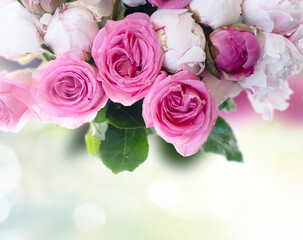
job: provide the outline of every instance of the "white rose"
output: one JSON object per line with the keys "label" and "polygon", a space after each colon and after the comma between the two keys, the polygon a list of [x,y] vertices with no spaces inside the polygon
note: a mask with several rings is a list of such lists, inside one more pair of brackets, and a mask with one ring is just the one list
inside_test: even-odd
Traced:
{"label": "white rose", "polygon": [[214,29],[223,26],[232,24],[237,23],[240,17],[242,0],[192,0],[189,6],[190,10],[194,13],[196,19],[201,23]]}
{"label": "white rose", "polygon": [[181,70],[188,70],[198,75],[205,69],[205,61],[206,55],[204,50],[206,42],[204,33],[201,27],[195,23],[191,13],[189,13],[187,9],[158,9],[150,18],[162,40],[162,46],[165,53],[165,57],[163,66],[170,72],[175,72]]}
{"label": "white rose", "polygon": [[42,54],[40,47],[43,41],[41,34],[42,26],[39,21],[39,17],[32,14],[24,8],[21,4],[16,1],[8,0],[1,1],[0,8],[0,55],[8,59],[19,61],[21,63],[25,63],[29,61],[37,54]]}
{"label": "white rose", "polygon": [[258,63],[255,67],[255,73],[246,79],[239,81],[240,85],[248,90],[248,96],[253,106],[257,112],[262,114],[264,119],[271,120],[273,116],[273,112],[275,109],[280,111],[285,110],[288,106],[288,100],[292,91],[289,89],[287,79],[302,70],[303,56],[294,44],[283,36],[272,33],[262,32],[258,34],[258,38],[262,50],[260,59]]}
{"label": "white rose", "polygon": [[45,32],[44,39],[47,44],[52,49],[55,54],[59,56],[64,55],[73,54],[77,56],[83,60],[90,60],[91,49],[92,43],[95,37],[99,30],[98,25],[92,13],[87,9],[83,7],[70,6],[64,5],[66,6],[58,8],[54,15],[46,14],[41,18],[41,22],[45,25]]}

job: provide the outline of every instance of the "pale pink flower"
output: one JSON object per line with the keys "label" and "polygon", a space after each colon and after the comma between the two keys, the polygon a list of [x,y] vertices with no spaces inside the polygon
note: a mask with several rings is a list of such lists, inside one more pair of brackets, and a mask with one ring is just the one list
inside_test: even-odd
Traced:
{"label": "pale pink flower", "polygon": [[205,44],[206,42],[204,33],[201,27],[194,20],[191,13],[189,13],[187,9],[160,9],[151,15],[151,20],[161,38],[162,43],[162,47],[165,53],[165,57],[163,67],[170,72],[176,72],[183,69],[188,70],[198,75],[205,69],[205,60],[206,56],[205,51]]}
{"label": "pale pink flower", "polygon": [[194,14],[198,22],[211,27],[214,29],[219,27],[237,23],[240,17],[242,0],[191,0],[189,7]]}
{"label": "pale pink flower", "polygon": [[89,60],[91,55],[91,49],[93,41],[99,30],[98,25],[91,11],[86,8],[79,6],[66,5],[63,7],[58,8],[54,15],[46,14],[42,17],[41,21],[44,25],[44,39],[46,43],[53,51],[57,56],[73,54],[83,60]]}
{"label": "pale pink flower", "polygon": [[21,0],[21,1],[26,8],[31,12],[34,14],[42,15],[46,13],[54,13],[57,8],[67,1],[68,0]]}
{"label": "pale pink flower", "polygon": [[29,119],[30,119],[34,116],[30,108],[34,106],[34,102],[31,96],[30,91],[32,73],[29,71],[18,71],[11,73],[1,72],[0,75],[0,129],[6,131],[17,131],[21,129]]}
{"label": "pale pink flower", "polygon": [[294,44],[283,36],[277,34],[264,32],[259,32],[258,37],[261,47],[261,55],[260,60],[255,67],[255,73],[246,79],[239,81],[239,84],[244,88],[248,89],[248,95],[251,102],[256,111],[257,112],[262,114],[264,119],[271,120],[273,116],[274,109],[282,111],[288,107],[288,100],[292,92],[289,88],[287,80],[288,78],[302,70],[303,60],[303,56]]}
{"label": "pale pink flower", "polygon": [[42,26],[39,21],[39,17],[32,14],[24,8],[21,4],[16,1],[10,0],[1,0],[0,7],[0,56],[4,57],[8,59],[19,61],[21,63],[26,63],[33,59],[37,55],[42,53],[40,46],[43,41],[41,34],[42,30]]}

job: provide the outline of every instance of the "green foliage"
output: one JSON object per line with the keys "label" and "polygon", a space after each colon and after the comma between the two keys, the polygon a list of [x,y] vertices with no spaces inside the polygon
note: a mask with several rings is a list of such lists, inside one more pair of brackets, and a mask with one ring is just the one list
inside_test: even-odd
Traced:
{"label": "green foliage", "polygon": [[132,171],[145,161],[148,155],[149,148],[146,131],[142,128],[130,129],[120,129],[113,126],[109,125],[105,135],[105,140],[101,142],[100,149],[100,155],[103,162],[114,173],[118,173],[124,171]]}
{"label": "green foliage", "polygon": [[223,110],[227,112],[229,112],[235,110],[236,110],[236,105],[232,99],[229,98],[219,106],[219,110]]}
{"label": "green foliage", "polygon": [[238,148],[237,141],[232,130],[225,120],[223,118],[219,117],[217,120],[215,125],[205,144],[201,148],[206,152],[211,152],[223,155],[229,160],[232,161],[243,162],[243,158],[241,153]]}
{"label": "green foliage", "polygon": [[129,107],[126,107],[121,104],[117,103],[109,102],[108,104],[108,108],[106,114],[107,121],[114,126],[118,128],[127,129],[139,128],[143,128],[145,127],[145,123],[142,116],[142,101],[140,101]]}
{"label": "green foliage", "polygon": [[94,157],[99,155],[100,154],[99,149],[101,141],[93,136],[91,131],[88,131],[86,135],[85,136],[85,140],[87,148],[88,151],[90,155]]}
{"label": "green foliage", "polygon": [[100,110],[99,111],[95,119],[94,118],[94,122],[98,123],[105,122],[106,120],[106,115],[108,108],[108,103],[105,107]]}

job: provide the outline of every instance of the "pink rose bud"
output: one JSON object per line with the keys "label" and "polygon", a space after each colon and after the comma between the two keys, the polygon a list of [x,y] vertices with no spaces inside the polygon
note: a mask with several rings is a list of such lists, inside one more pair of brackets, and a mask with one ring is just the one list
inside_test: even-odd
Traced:
{"label": "pink rose bud", "polygon": [[34,14],[41,15],[45,14],[46,13],[54,13],[56,9],[64,3],[67,1],[65,0],[21,0],[21,1],[26,8],[31,12]]}
{"label": "pink rose bud", "polygon": [[243,24],[233,24],[235,25],[226,26],[215,29],[210,35],[207,45],[207,59],[206,63],[209,71],[215,76],[220,79],[239,80],[246,78],[254,73],[254,67],[260,56],[260,46],[258,40],[250,28]]}
{"label": "pink rose bud", "polygon": [[30,94],[30,88],[32,73],[29,71],[19,71],[11,73],[1,72],[0,75],[0,130],[9,131],[17,131],[21,129],[29,119],[33,117],[33,114],[30,109],[34,102]]}
{"label": "pink rose bud", "polygon": [[65,5],[65,6],[57,9],[56,13],[52,17],[50,14],[46,14],[42,17],[41,22],[45,24],[44,33],[44,39],[45,41],[57,56],[73,54],[83,60],[89,60],[91,55],[91,48],[93,41],[99,30],[98,25],[92,13],[87,9],[83,7],[78,6],[78,7]]}
{"label": "pink rose bud", "polygon": [[206,42],[204,33],[200,25],[196,24],[190,13],[189,13],[187,9],[159,9],[151,16],[151,20],[161,38],[162,44],[162,48],[165,53],[165,57],[163,66],[170,72],[176,72],[183,69],[188,70],[198,75],[205,69],[205,60],[206,56],[205,51],[205,44]]}
{"label": "pink rose bud", "polygon": [[203,24],[203,25],[212,27],[214,29],[219,27],[233,24],[238,22],[240,17],[242,0],[191,0],[189,7],[191,12],[193,12],[195,17],[198,22]]}
{"label": "pink rose bud", "polygon": [[157,6],[162,8],[173,9],[179,9],[183,8],[188,5],[191,1],[192,0],[148,0],[152,5]]}
{"label": "pink rose bud", "polygon": [[8,59],[19,61],[21,63],[26,63],[33,59],[37,55],[42,53],[40,46],[43,41],[41,34],[42,29],[42,25],[40,24],[38,16],[32,14],[25,9],[21,4],[16,1],[10,0],[1,0],[0,7],[0,55]]}
{"label": "pink rose bud", "polygon": [[243,18],[243,22],[248,25],[254,26],[263,30],[267,32],[271,32],[284,35],[285,34],[289,34],[295,31],[303,22],[303,0],[283,0],[285,1],[278,0],[264,1],[248,0],[244,0],[242,6]]}
{"label": "pink rose bud", "polygon": [[108,99],[102,87],[102,85],[97,79],[97,69],[86,62],[72,56],[67,57],[63,56],[47,63],[40,69],[36,70],[33,75],[33,85],[31,90],[32,94],[42,111],[39,117],[43,122],[53,121],[60,126],[68,128],[76,128],[80,126],[84,123],[92,121],[96,116],[97,112],[104,107]]}
{"label": "pink rose bud", "polygon": [[141,13],[135,13],[127,16],[124,20],[118,21],[108,21],[105,26],[99,32],[94,41],[92,51],[92,55],[99,70],[100,79],[107,94],[112,101],[120,103],[126,106],[129,106],[145,97],[145,96],[155,81],[162,67],[164,56],[161,46],[161,41],[159,36],[154,30],[148,15]]}
{"label": "pink rose bud", "polygon": [[260,32],[257,36],[260,43],[262,52],[260,60],[255,67],[255,73],[249,77],[238,82],[244,89],[247,89],[248,96],[256,112],[261,113],[265,120],[272,120],[274,110],[284,111],[288,106],[288,101],[292,92],[289,88],[287,79],[292,76],[302,71],[303,63],[303,57],[302,53],[293,43],[283,36],[277,34],[264,32]]}
{"label": "pink rose bud", "polygon": [[162,72],[144,100],[143,105],[143,117],[147,127],[154,127],[159,136],[168,142],[173,144],[178,152],[183,156],[189,156],[196,153],[206,141],[216,121],[218,114],[218,110],[216,104],[211,97],[209,91],[197,76],[188,71],[181,71],[173,75],[169,75],[165,72]]}
{"label": "pink rose bud", "polygon": [[146,4],[146,0],[122,0],[123,3],[131,7],[135,7],[137,6],[144,5]]}

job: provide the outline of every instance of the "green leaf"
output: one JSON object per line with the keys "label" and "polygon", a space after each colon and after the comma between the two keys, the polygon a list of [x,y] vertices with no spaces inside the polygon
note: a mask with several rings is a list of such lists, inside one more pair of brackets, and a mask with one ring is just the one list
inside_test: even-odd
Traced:
{"label": "green leaf", "polygon": [[46,61],[49,61],[54,60],[57,58],[55,56],[49,53],[44,52],[43,54],[42,52],[42,55]]}
{"label": "green leaf", "polygon": [[115,0],[113,6],[113,8],[111,16],[111,20],[115,20],[115,21],[124,19],[125,18],[124,14],[125,16],[125,11],[126,9],[122,1],[120,0]]}
{"label": "green leaf", "polygon": [[219,110],[223,110],[227,112],[229,112],[235,110],[236,110],[236,105],[232,99],[229,98],[219,106]]}
{"label": "green leaf", "polygon": [[93,136],[92,132],[89,130],[85,136],[85,140],[87,148],[88,151],[91,156],[96,157],[94,156],[99,156],[99,149],[101,141]]}
{"label": "green leaf", "polygon": [[236,139],[231,128],[228,124],[222,117],[218,117],[218,118],[214,127],[206,142],[202,147],[202,149],[206,152],[211,152],[223,155],[229,160],[232,161],[243,162],[243,159],[242,154],[239,150]]}
{"label": "green leaf", "polygon": [[99,123],[106,121],[106,114],[108,109],[108,105],[105,106],[105,107],[100,110],[99,111],[97,114],[96,119],[95,117],[94,122]]}
{"label": "green leaf", "polygon": [[54,53],[50,47],[44,43],[40,45],[41,48],[48,53],[52,54],[53,56],[54,54]]}
{"label": "green leaf", "polygon": [[100,155],[103,162],[114,173],[118,173],[124,171],[132,171],[145,161],[148,155],[149,148],[146,131],[142,128],[132,129],[119,129],[109,124],[105,137],[106,136],[105,140],[101,142],[100,151]]}
{"label": "green leaf", "polygon": [[108,109],[106,115],[106,117],[109,123],[118,128],[127,129],[139,128],[143,128],[145,127],[145,123],[142,116],[142,101],[140,101],[129,107],[126,107],[121,104],[117,103],[109,102],[108,105]]}
{"label": "green leaf", "polygon": [[103,28],[107,22],[110,18],[109,16],[105,16],[101,18],[103,19],[99,22],[98,23],[99,29]]}

